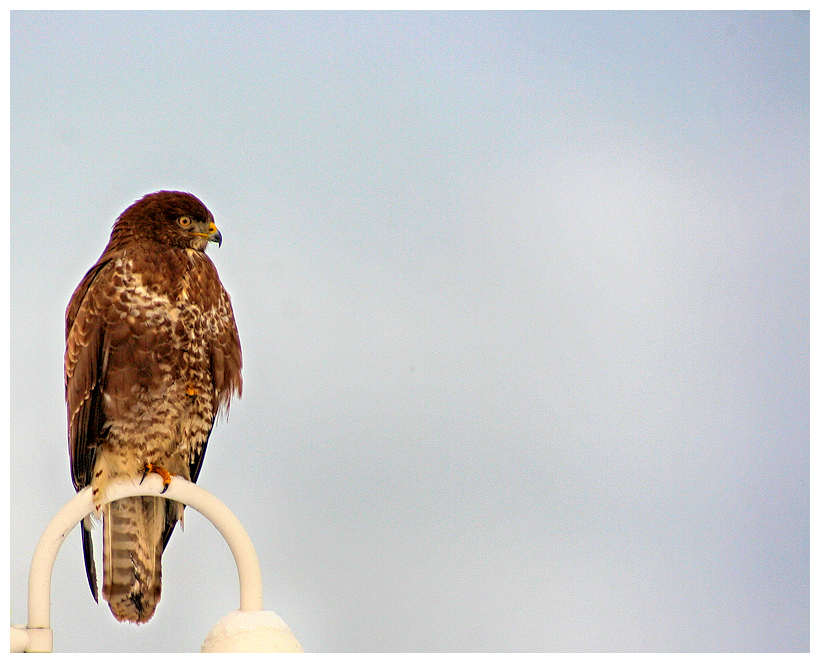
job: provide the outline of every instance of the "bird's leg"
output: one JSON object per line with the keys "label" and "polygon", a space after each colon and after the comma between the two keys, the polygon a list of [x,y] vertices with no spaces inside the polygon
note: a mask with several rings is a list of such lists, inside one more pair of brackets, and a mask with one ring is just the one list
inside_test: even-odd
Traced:
{"label": "bird's leg", "polygon": [[144,481],[145,477],[151,472],[159,474],[163,480],[163,489],[161,493],[165,492],[170,484],[172,476],[172,474],[163,468],[149,462],[144,465],[142,478],[140,484]]}

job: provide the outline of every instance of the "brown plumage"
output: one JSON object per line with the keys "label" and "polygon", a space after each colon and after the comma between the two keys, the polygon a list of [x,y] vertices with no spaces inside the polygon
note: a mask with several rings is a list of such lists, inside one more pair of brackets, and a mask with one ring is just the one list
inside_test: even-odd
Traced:
{"label": "brown plumage", "polygon": [[[192,481],[197,480],[209,436],[217,413],[228,408],[232,395],[242,395],[241,350],[230,301],[205,250],[210,241],[222,242],[212,216],[200,200],[189,193],[162,191],[147,195],[125,210],[115,223],[107,247],[76,288],[66,311],[65,381],[72,480],[77,491],[90,485],[103,522],[103,596],[117,620],[144,623],[152,617],[161,592],[161,555],[183,510],[181,504],[156,497],[129,498],[99,507],[108,482],[122,474],[139,479],[147,462]],[[89,519],[81,527],[86,571],[93,596],[97,601],[97,586]]]}

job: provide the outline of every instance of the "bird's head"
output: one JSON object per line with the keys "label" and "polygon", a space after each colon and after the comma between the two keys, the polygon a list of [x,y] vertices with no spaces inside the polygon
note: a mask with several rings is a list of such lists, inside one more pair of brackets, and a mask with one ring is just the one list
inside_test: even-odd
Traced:
{"label": "bird's head", "polygon": [[173,191],[160,191],[145,196],[126,209],[117,220],[112,231],[112,241],[119,239],[126,242],[133,239],[204,251],[210,242],[215,242],[221,246],[222,237],[214,222],[213,215],[198,198],[189,193]]}

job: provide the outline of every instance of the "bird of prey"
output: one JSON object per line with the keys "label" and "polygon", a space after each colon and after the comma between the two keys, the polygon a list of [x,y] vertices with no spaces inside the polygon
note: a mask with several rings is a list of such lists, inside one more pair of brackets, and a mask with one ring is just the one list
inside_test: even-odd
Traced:
{"label": "bird of prey", "polygon": [[[124,475],[139,481],[149,470],[161,473],[167,486],[172,474],[196,482],[216,414],[228,409],[232,395],[242,395],[241,348],[229,296],[205,250],[210,241],[221,245],[221,236],[208,209],[193,194],[163,190],[146,195],[125,210],[116,220],[106,248],[75,289],[66,312],[65,386],[71,471],[75,491],[91,485],[96,515],[102,519],[103,559],[102,594],[116,620],[143,623],[152,617],[161,594],[161,557],[183,509],[181,504],[153,496],[128,498],[102,505],[108,482]],[[86,573],[94,599],[98,600],[90,517],[81,526]]]}

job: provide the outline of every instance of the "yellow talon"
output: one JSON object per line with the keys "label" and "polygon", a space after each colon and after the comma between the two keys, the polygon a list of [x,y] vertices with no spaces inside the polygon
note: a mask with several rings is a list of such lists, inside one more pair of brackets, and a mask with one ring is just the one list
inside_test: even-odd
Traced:
{"label": "yellow talon", "polygon": [[163,478],[163,489],[160,493],[165,493],[170,483],[173,475],[163,468],[151,463],[145,463],[142,478],[140,482],[141,483],[149,473],[157,473]]}

